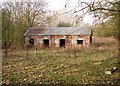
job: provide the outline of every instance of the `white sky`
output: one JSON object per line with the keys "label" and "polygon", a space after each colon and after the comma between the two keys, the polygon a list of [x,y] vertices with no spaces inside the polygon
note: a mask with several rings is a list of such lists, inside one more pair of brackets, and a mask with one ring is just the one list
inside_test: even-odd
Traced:
{"label": "white sky", "polygon": [[[48,3],[48,9],[52,11],[66,10],[64,8],[65,8],[65,4],[67,0],[45,0]],[[93,19],[90,16],[86,16],[83,20],[85,23],[88,23],[92,25],[93,24]],[[74,7],[77,3],[78,0],[70,0],[71,4],[70,4],[70,9],[72,9],[72,7]],[[86,1],[89,1],[89,0],[86,0]],[[81,1],[82,1],[82,0]],[[84,0],[83,0],[84,1]]]}
{"label": "white sky", "polygon": [[53,11],[59,10],[63,9],[66,2],[66,0],[46,0],[46,1],[48,4],[48,9],[49,9]]}
{"label": "white sky", "polygon": [[[48,2],[49,8],[53,10],[58,10],[59,8],[59,10],[64,8],[65,4],[67,1],[71,3],[70,4],[71,7],[76,5],[79,0],[44,0],[47,2]],[[92,0],[80,0],[81,1],[87,1],[85,2],[94,1]]]}
{"label": "white sky", "polygon": [[[65,4],[67,0],[42,0],[46,2],[47,2],[48,6],[48,9],[52,11],[58,11],[65,10],[64,7],[65,9]],[[93,19],[89,16],[86,16],[84,19],[85,23],[93,24],[91,23],[93,23]],[[72,9],[72,7],[74,7],[77,3],[78,0],[69,0],[70,2],[70,7],[68,8]],[[7,1],[7,2],[18,1],[18,2],[25,1],[38,1],[36,0],[0,0],[0,2]],[[88,0],[80,0],[83,1],[90,1]]]}

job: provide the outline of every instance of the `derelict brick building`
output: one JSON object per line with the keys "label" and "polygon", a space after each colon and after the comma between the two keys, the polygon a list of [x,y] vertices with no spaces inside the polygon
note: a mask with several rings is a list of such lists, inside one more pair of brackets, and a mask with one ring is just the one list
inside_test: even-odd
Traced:
{"label": "derelict brick building", "polygon": [[92,33],[90,28],[86,28],[74,27],[51,27],[41,28],[37,27],[33,27],[29,29],[25,32],[24,36],[25,38],[25,43],[29,46],[45,47],[74,47],[89,46],[90,44],[91,42],[92,44]]}

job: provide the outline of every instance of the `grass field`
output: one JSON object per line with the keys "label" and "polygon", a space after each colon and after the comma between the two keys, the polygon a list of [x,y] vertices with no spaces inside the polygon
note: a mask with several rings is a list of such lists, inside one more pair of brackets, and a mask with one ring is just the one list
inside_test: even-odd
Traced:
{"label": "grass field", "polygon": [[60,83],[65,84],[118,84],[119,82],[119,78],[118,73],[119,75],[119,68],[117,71],[110,75],[105,74],[105,71],[117,66],[118,66],[118,57],[117,40],[113,39],[113,41],[111,38],[107,40],[108,39],[99,39],[99,41],[97,40],[98,38],[93,40],[93,45],[87,48],[75,49],[63,49],[65,48],[58,49],[40,49],[35,53],[33,49],[30,49],[26,51],[24,50],[17,50],[13,52],[10,52],[8,57],[3,57],[2,67],[2,83],[9,84],[56,84]]}

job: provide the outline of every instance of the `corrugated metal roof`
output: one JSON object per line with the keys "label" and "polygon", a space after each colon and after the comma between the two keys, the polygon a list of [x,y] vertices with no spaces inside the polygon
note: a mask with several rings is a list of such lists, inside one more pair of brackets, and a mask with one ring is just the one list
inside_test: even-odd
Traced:
{"label": "corrugated metal roof", "polygon": [[31,28],[24,34],[25,36],[28,35],[90,35],[91,33],[91,28],[87,28],[73,27],[48,27],[44,28]]}

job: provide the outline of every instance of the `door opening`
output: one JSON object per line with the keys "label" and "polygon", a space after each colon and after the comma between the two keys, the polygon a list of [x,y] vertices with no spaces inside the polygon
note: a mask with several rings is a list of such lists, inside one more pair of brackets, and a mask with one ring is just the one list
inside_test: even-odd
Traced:
{"label": "door opening", "polygon": [[65,47],[65,39],[60,39],[60,47]]}
{"label": "door opening", "polygon": [[83,45],[83,40],[77,40],[77,44],[79,44]]}
{"label": "door opening", "polygon": [[45,39],[44,38],[43,43],[45,47],[49,47],[49,39]]}
{"label": "door opening", "polygon": [[29,47],[35,46],[34,45],[34,38],[29,38]]}

